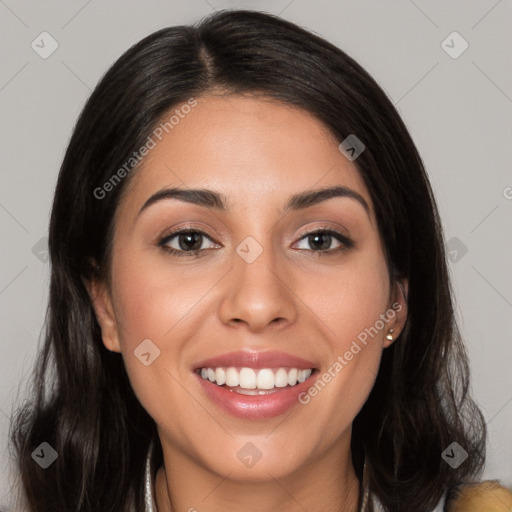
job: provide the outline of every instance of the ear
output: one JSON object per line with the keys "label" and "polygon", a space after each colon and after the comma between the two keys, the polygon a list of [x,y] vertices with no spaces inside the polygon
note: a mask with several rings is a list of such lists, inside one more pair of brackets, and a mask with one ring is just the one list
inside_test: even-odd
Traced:
{"label": "ear", "polygon": [[386,348],[394,342],[402,332],[407,318],[408,310],[407,302],[408,290],[408,280],[404,278],[402,279],[397,279],[394,284],[391,295],[391,299],[387,315],[389,319],[386,326],[384,342],[382,347]]}
{"label": "ear", "polygon": [[93,278],[89,280],[82,279],[87,290],[93,306],[98,323],[101,329],[103,343],[108,350],[116,352],[121,352],[118,333],[117,323],[115,315],[110,292],[107,285],[101,280],[97,278]]}

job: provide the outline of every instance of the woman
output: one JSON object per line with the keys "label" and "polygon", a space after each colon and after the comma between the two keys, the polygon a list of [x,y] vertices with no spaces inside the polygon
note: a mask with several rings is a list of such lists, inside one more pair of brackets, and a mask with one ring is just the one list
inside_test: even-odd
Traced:
{"label": "woman", "polygon": [[[282,19],[250,10],[215,13],[196,26],[164,28],[132,47],[115,63],[94,90],[77,123],[60,171],[51,217],[49,241],[52,270],[46,339],[35,380],[35,400],[20,412],[12,429],[28,511],[256,510],[433,511],[449,486],[478,473],[484,462],[485,428],[480,412],[468,396],[468,365],[454,316],[440,222],[432,192],[420,158],[400,117],[379,86],[356,62],[330,43]],[[43,471],[36,459],[47,458],[48,447],[57,458]]]}

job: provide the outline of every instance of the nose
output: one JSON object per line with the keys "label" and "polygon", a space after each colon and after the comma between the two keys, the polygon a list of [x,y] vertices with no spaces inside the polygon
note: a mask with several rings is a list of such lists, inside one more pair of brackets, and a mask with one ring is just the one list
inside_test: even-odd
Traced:
{"label": "nose", "polygon": [[278,265],[270,249],[265,249],[253,262],[248,262],[237,253],[233,253],[233,267],[223,284],[224,288],[219,309],[220,318],[223,323],[231,326],[244,325],[252,332],[261,332],[270,324],[283,327],[294,322],[297,315],[297,298],[292,288],[289,277],[283,270],[284,262]]}

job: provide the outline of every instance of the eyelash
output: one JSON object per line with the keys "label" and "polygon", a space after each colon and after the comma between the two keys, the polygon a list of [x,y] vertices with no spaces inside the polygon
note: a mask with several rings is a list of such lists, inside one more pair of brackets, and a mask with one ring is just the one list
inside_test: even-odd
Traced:
{"label": "eyelash", "polygon": [[[341,245],[335,249],[321,250],[316,250],[312,249],[308,252],[312,252],[319,256],[333,255],[341,252],[345,252],[351,249],[355,246],[354,242],[345,235],[338,231],[331,228],[319,228],[309,232],[304,233],[299,239],[299,241],[316,234],[325,234],[335,238]],[[182,229],[167,235],[156,244],[169,254],[180,257],[188,257],[193,256],[200,257],[198,254],[209,249],[201,249],[189,251],[175,249],[165,246],[169,241],[178,236],[184,234],[198,234],[207,238],[213,242],[212,238],[203,231],[195,229]],[[308,249],[299,249],[303,251]]]}

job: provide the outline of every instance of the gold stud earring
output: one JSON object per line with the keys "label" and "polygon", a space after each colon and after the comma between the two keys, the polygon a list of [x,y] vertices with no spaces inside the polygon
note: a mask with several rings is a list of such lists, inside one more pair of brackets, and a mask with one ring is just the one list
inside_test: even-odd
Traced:
{"label": "gold stud earring", "polygon": [[393,340],[393,338],[392,334],[394,330],[395,329],[390,329],[390,330],[386,336],[385,336],[387,340],[391,341],[392,342]]}

